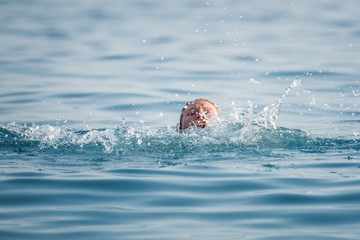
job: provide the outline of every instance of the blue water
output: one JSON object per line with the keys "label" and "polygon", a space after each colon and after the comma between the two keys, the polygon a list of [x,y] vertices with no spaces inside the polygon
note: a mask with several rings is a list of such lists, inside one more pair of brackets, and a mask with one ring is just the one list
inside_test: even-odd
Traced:
{"label": "blue water", "polygon": [[[0,239],[264,239],[360,239],[360,129],[360,6],[357,1],[234,1],[226,0],[200,1],[135,1],[131,0],[113,1],[0,1]],[[208,98],[217,104],[222,112],[220,118],[212,120],[212,127],[180,134],[175,129],[183,104],[198,97]]]}

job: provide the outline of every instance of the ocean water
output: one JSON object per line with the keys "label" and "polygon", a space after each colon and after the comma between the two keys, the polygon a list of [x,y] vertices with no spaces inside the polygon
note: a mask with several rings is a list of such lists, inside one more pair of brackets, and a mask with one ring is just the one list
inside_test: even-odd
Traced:
{"label": "ocean water", "polygon": [[[360,6],[357,1],[236,1],[224,0],[202,1],[129,0],[115,1],[86,0],[80,1],[4,1],[0,2],[0,239],[157,239],[360,239]],[[212,127],[204,130],[192,129],[184,134],[175,131],[181,109],[186,102],[200,97],[209,98],[221,108],[221,117],[212,120]]]}

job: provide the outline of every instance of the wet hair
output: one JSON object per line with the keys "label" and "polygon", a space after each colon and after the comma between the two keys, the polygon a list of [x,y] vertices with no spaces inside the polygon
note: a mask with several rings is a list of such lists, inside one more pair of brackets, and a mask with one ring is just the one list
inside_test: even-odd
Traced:
{"label": "wet hair", "polygon": [[197,101],[205,101],[213,105],[219,114],[220,112],[220,111],[218,107],[211,101],[207,99],[202,98],[198,98],[198,99],[193,100],[186,103],[186,104],[182,109],[180,117],[180,121],[177,127],[177,130],[183,130],[182,127],[182,122],[183,114],[187,106],[196,102]]}

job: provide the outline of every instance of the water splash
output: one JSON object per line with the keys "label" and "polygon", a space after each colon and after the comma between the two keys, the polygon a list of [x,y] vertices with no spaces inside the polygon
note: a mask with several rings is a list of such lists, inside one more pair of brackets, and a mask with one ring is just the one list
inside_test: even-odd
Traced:
{"label": "water splash", "polygon": [[261,126],[265,128],[270,128],[277,129],[276,122],[277,118],[278,118],[281,106],[285,98],[290,92],[293,88],[301,86],[301,81],[297,78],[286,88],[281,96],[276,102],[271,104],[267,106],[259,113],[255,114],[253,110],[254,107],[251,101],[247,101],[249,106],[247,109],[240,107],[234,102],[232,104],[232,113],[230,116],[234,122],[239,123],[245,126],[252,125],[256,125]]}
{"label": "water splash", "polygon": [[301,82],[298,78],[292,82],[285,90],[281,97],[274,103],[270,105],[266,106],[260,114],[260,119],[262,119],[265,127],[269,127],[270,126],[276,129],[276,121],[278,117],[282,102],[284,101],[285,97],[289,94],[291,90],[295,87],[301,86]]}
{"label": "water splash", "polygon": [[132,127],[125,124],[114,128],[83,130],[75,130],[65,126],[37,125],[26,126],[13,123],[0,127],[0,150],[27,152],[56,152],[62,154],[109,154],[117,156],[150,156],[163,159],[178,159],[185,155],[194,154],[193,155],[225,152],[229,153],[254,154],[258,152],[278,150],[295,150],[309,152],[321,152],[327,149],[346,149],[358,151],[360,147],[358,141],[335,139],[319,139],[304,131],[279,127],[275,129],[265,128],[259,125],[243,125],[239,123],[214,122],[213,127],[205,129],[191,129],[185,134],[180,134],[174,129],[154,129],[144,126]]}
{"label": "water splash", "polygon": [[321,139],[313,137],[310,133],[295,129],[289,129],[276,126],[276,121],[283,101],[293,88],[302,85],[297,78],[285,90],[279,99],[274,103],[267,106],[259,113],[254,112],[255,107],[248,101],[248,108],[239,107],[234,101],[229,116],[210,119],[212,127],[205,129],[190,128],[185,134],[181,134],[173,128],[154,129],[145,125],[129,126],[124,119],[121,125],[113,128],[91,129],[85,125],[84,130],[74,129],[65,125],[60,126],[44,125],[23,125],[12,123],[5,125],[0,125],[0,149],[14,149],[24,151],[57,151],[64,154],[73,153],[81,153],[114,154],[118,156],[134,156],[150,154],[155,157],[162,157],[166,159],[178,158],[186,154],[197,152],[207,153],[232,152],[247,152],[251,153],[258,151],[279,149],[307,151],[320,151],[333,146],[355,150],[359,150],[359,143],[353,140]]}
{"label": "water splash", "polygon": [[14,144],[19,146],[25,143],[38,143],[39,150],[43,150],[49,148],[57,149],[60,147],[65,148],[71,146],[76,145],[82,148],[87,145],[101,146],[105,152],[111,152],[113,147],[117,144],[116,140],[117,138],[112,129],[89,129],[88,131],[80,130],[75,130],[65,126],[39,125],[33,124],[29,126],[27,125],[22,125],[14,123],[10,123],[5,126],[0,126],[1,131],[2,129],[1,143],[8,143],[13,142]]}

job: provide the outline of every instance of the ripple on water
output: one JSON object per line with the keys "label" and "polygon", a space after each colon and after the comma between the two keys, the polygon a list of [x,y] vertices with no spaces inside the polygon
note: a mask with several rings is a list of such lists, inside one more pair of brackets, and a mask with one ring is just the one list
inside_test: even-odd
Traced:
{"label": "ripple on water", "polygon": [[[283,236],[293,236],[293,231],[302,233],[301,236],[307,235],[312,239],[317,236],[332,236],[333,226],[343,226],[344,230],[334,232],[353,239],[355,232],[345,230],[356,228],[359,211],[353,208],[359,197],[359,180],[331,180],[323,179],[286,177],[272,173],[252,174],[212,167],[196,166],[166,169],[117,169],[100,172],[53,175],[40,173],[21,176],[2,181],[2,197],[0,201],[2,212],[0,218],[7,219],[7,230],[1,230],[2,235],[11,238],[18,236],[27,236],[27,239],[43,239],[50,236],[58,240],[67,236],[95,239],[95,237],[84,234],[83,229],[93,225],[92,231],[104,234],[109,237],[120,234],[121,236],[139,238],[150,229],[155,232],[161,231],[160,239],[175,235],[181,238],[185,237],[178,229],[191,225],[191,235],[200,234],[208,239],[229,238],[243,232],[260,239],[262,234],[268,240]],[[42,229],[53,229],[48,233]],[[16,227],[22,225],[21,231]],[[208,229],[206,233],[199,230]],[[314,234],[313,229],[317,230]]]}

